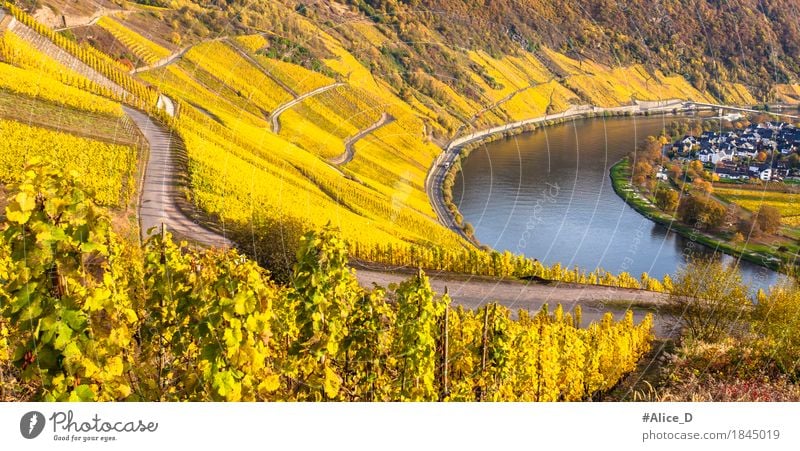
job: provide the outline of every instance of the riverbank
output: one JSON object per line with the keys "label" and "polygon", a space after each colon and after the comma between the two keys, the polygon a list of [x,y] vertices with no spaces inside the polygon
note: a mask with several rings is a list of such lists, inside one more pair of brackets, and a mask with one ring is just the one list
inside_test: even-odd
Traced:
{"label": "riverbank", "polygon": [[569,120],[599,117],[646,116],[657,114],[676,114],[707,109],[697,104],[676,99],[661,101],[641,101],[630,105],[607,108],[586,105],[574,106],[565,111],[482,130],[453,139],[435,160],[428,173],[425,184],[425,189],[440,222],[477,247],[482,247],[471,232],[473,227],[467,222],[463,222],[463,217],[452,200],[452,183],[460,170],[462,161],[468,157],[471,151],[483,144],[536,130],[540,128],[561,124]]}
{"label": "riverbank", "polygon": [[627,156],[613,165],[609,173],[615,193],[637,212],[652,221],[662,225],[668,229],[692,241],[727,254],[779,272],[782,268],[783,260],[772,254],[747,251],[742,247],[733,245],[720,236],[703,232],[682,223],[677,218],[662,211],[650,202],[631,182],[630,163]]}

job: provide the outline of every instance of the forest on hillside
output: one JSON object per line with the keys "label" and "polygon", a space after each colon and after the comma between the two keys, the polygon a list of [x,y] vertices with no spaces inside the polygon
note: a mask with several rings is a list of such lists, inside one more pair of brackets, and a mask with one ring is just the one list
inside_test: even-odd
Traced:
{"label": "forest on hillside", "polygon": [[714,94],[720,81],[742,82],[755,88],[762,96],[768,93],[772,84],[796,81],[800,68],[798,64],[800,27],[797,19],[800,4],[792,0],[739,0],[724,2],[706,0],[616,1],[579,0],[571,1],[557,0],[535,1],[528,0],[464,1],[440,0],[347,0],[373,19],[396,29],[408,41],[425,40],[424,36],[414,35],[419,23],[435,30],[450,44],[485,49],[495,54],[508,52],[519,46],[535,53],[542,44],[576,58],[585,58],[613,65],[625,65],[640,62],[665,71],[684,75],[701,91],[708,89]]}

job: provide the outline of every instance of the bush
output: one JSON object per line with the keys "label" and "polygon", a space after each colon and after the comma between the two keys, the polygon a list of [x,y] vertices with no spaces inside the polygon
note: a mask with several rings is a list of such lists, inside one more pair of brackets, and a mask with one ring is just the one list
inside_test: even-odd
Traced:
{"label": "bush", "polygon": [[740,321],[748,315],[752,304],[747,294],[749,289],[742,281],[739,271],[734,265],[725,266],[719,261],[700,259],[694,259],[680,270],[669,297],[669,301],[677,312],[679,322],[690,337],[695,339],[713,342],[718,340],[738,329]]}

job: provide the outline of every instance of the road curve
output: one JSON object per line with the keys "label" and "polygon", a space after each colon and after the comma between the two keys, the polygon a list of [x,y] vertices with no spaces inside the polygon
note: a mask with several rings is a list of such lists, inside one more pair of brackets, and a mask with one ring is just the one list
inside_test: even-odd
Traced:
{"label": "road curve", "polygon": [[334,88],[345,85],[343,84],[345,83],[337,82],[310,91],[283,104],[278,106],[270,115],[271,125],[272,131],[276,134],[280,132],[280,123],[279,118],[281,114],[295,105],[310,97],[320,94]]}
{"label": "road curve", "polygon": [[142,112],[123,106],[124,111],[133,121],[149,143],[149,155],[146,163],[139,204],[139,218],[142,240],[149,236],[148,231],[155,228],[151,233],[159,233],[163,223],[167,230],[177,237],[203,246],[227,248],[233,247],[233,243],[222,235],[203,227],[188,217],[179,207],[180,197],[178,191],[180,175],[177,170],[179,156],[177,150],[180,145],[180,140],[164,127],[156,123],[152,119]]}
{"label": "road curve", "polygon": [[442,185],[448,171],[460,154],[461,148],[466,144],[480,140],[490,135],[510,131],[527,125],[540,124],[548,121],[582,117],[590,114],[617,113],[665,112],[675,110],[683,110],[691,108],[682,100],[672,100],[645,102],[640,101],[630,105],[608,108],[586,105],[574,106],[563,112],[543,116],[515,122],[478,131],[453,139],[434,161],[428,172],[425,183],[426,192],[440,223],[457,233],[468,241],[472,241],[457,223],[445,204],[442,189]]}
{"label": "road curve", "polygon": [[342,154],[329,160],[329,162],[337,166],[350,162],[353,158],[355,154],[354,145],[358,141],[367,135],[380,128],[393,122],[396,119],[385,111],[378,120],[367,128],[358,132],[357,134],[345,140],[345,152]]}

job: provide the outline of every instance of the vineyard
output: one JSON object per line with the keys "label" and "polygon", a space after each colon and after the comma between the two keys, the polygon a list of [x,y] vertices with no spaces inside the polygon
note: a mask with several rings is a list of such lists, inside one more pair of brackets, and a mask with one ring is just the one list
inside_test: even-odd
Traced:
{"label": "vineyard", "polygon": [[51,43],[86,65],[129,94],[124,100],[138,106],[153,106],[156,101],[157,94],[142,83],[125,72],[125,67],[101,52],[89,46],[81,46],[59,34],[38,22],[31,16],[13,4],[5,3],[5,8],[21,23],[46,39]]}
{"label": "vineyard", "polygon": [[639,100],[663,100],[689,97],[700,100],[710,100],[710,98],[695,89],[683,78],[679,76],[666,76],[657,70],[651,75],[641,66],[622,67],[612,68],[587,60],[575,60],[546,48],[545,53],[549,59],[567,75],[564,85],[594,105],[608,107],[631,103],[634,99]]}
{"label": "vineyard", "polygon": [[752,212],[757,212],[761,206],[768,205],[776,208],[780,211],[783,223],[792,226],[800,226],[800,207],[798,204],[798,194],[754,189],[738,189],[721,187],[715,189],[715,194],[728,201],[733,202]]}
{"label": "vineyard", "polygon": [[3,138],[0,142],[0,183],[20,183],[26,175],[24,167],[34,162],[50,162],[66,173],[73,171],[82,180],[87,191],[93,194],[98,203],[105,206],[114,207],[124,206],[135,190],[136,149],[126,146],[114,145],[82,138],[67,134],[29,126],[15,121],[0,120],[0,134]]}
{"label": "vineyard", "polygon": [[22,95],[0,90],[0,118],[12,120],[20,119],[19,112],[25,111],[24,122],[29,125],[33,125],[112,143],[135,146],[141,144],[141,138],[138,132],[131,124],[127,116],[116,117],[105,114],[97,114],[71,108]]}
{"label": "vineyard", "polygon": [[16,93],[43,100],[79,110],[116,116],[122,116],[122,110],[119,104],[115,102],[88,92],[73,86],[66,85],[55,79],[49,78],[45,75],[37,77],[36,72],[19,68],[0,62],[0,88]]}
{"label": "vineyard", "polygon": [[251,64],[233,49],[230,45],[220,41],[212,41],[193,47],[185,55],[186,60],[211,74],[233,90],[237,96],[256,105],[265,112],[271,111],[279,105],[291,99],[291,95],[285,91],[263,71]]}
{"label": "vineyard", "polygon": [[146,38],[131,30],[115,20],[105,15],[96,23],[101,27],[109,32],[123,44],[137,57],[147,64],[152,64],[169,56],[171,52],[167,49],[158,45]]}
{"label": "vineyard", "polygon": [[[601,401],[632,372],[654,344],[652,315],[635,325],[632,312],[585,325],[580,308],[512,311],[488,299],[473,311],[454,305],[447,292],[435,294],[424,272],[521,280],[559,288],[560,283],[647,290],[673,296],[686,286],[683,280],[542,263],[535,258],[476,246],[441,224],[426,193],[426,179],[437,157],[452,139],[478,129],[565,111],[576,105],[621,106],[637,100],[684,99],[756,102],[749,85],[725,74],[716,81],[697,76],[696,68],[669,72],[670,64],[648,65],[635,57],[630,36],[586,26],[600,42],[613,34],[613,59],[593,58],[604,49],[584,47],[565,26],[569,42],[545,42],[519,32],[529,18],[513,21],[500,34],[485,28],[477,10],[469,31],[440,21],[438,14],[423,14],[409,23],[400,11],[410,2],[262,2],[247,8],[236,2],[204,3],[183,0],[160,6],[121,6],[125,19],[102,17],[93,25],[56,31],[38,22],[16,2],[3,4],[10,14],[0,24],[0,146],[0,316],[0,401]],[[169,232],[138,241],[118,222],[121,213],[132,223],[142,138],[123,111],[142,110],[172,141],[169,150],[178,183],[174,193],[200,212],[192,218],[224,233],[237,250],[202,249],[175,242]],[[800,225],[794,194],[719,188],[714,193],[753,212],[762,204],[778,207],[786,225]],[[415,275],[397,285],[362,287],[351,264],[373,268],[413,268]],[[731,329],[765,334],[781,344],[792,325],[765,332],[739,325]],[[365,12],[372,4],[396,7],[396,17]],[[155,107],[160,94],[176,106],[174,117]],[[188,48],[158,68],[145,70],[170,55],[172,45]],[[781,354],[786,369],[798,361],[788,344]],[[781,299],[760,291],[758,306],[772,306]],[[794,97],[798,85],[775,86],[779,96]],[[273,132],[274,112],[283,105],[279,132]],[[353,158],[339,165],[329,161],[345,151]],[[389,117],[394,120],[366,133],[377,120]],[[142,60],[135,75],[128,59]]]}
{"label": "vineyard", "polygon": [[[456,90],[422,72],[409,75],[432,88],[425,96],[402,96],[384,81],[375,77],[332,31],[297,16],[294,24],[325,50],[318,57],[309,49],[299,47],[276,53],[282,41],[261,34],[211,40],[193,46],[182,58],[167,66],[137,74],[144,83],[118,70],[117,64],[93,49],[78,45],[42,27],[20,10],[11,9],[20,20],[99,71],[149,105],[156,91],[165,93],[178,104],[179,115],[165,124],[177,133],[185,146],[188,187],[182,194],[212,220],[222,222],[233,234],[246,239],[245,251],[284,274],[289,268],[276,262],[293,255],[300,229],[318,229],[330,222],[341,230],[355,258],[389,264],[475,274],[546,278],[574,282],[662,290],[662,280],[571,269],[535,267],[525,263],[525,270],[497,270],[492,252],[473,250],[456,234],[439,225],[424,189],[428,168],[441,150],[429,138],[449,122],[436,117],[441,113],[493,123],[566,108],[578,99],[550,76],[547,68],[532,55],[512,55],[496,58],[484,52],[467,53],[474,85],[484,92],[481,100]],[[108,17],[98,23],[148,63],[164,57],[168,51]],[[300,94],[334,81],[328,75],[350,82],[306,99],[282,113],[280,135],[270,132],[268,113],[294,97],[288,88]],[[355,144],[353,161],[334,169],[325,159],[342,154],[345,141],[373,123],[386,112],[396,121],[363,137]],[[291,62],[300,58],[293,51],[325,67],[312,70]],[[49,100],[67,102],[70,96],[50,96]],[[54,71],[38,65],[34,71]],[[275,241],[281,242],[280,251],[273,249]],[[69,105],[78,108],[82,102],[75,100]]]}
{"label": "vineyard", "polygon": [[333,230],[304,234],[289,285],[277,285],[263,268],[234,252],[183,250],[167,236],[150,238],[140,251],[117,239],[103,210],[95,205],[74,178],[34,165],[20,184],[13,186],[0,244],[0,325],[0,393],[3,399],[111,401],[248,401],[257,400],[334,401],[575,401],[596,398],[617,384],[651,346],[652,317],[636,325],[630,313],[616,323],[608,313],[601,322],[581,329],[580,309],[572,317],[559,307],[551,314],[545,309],[533,315],[521,310],[513,320],[508,310],[491,303],[476,311],[451,308],[448,295],[436,295],[422,272],[396,287],[360,289],[352,269],[348,268],[347,244]]}
{"label": "vineyard", "polygon": [[643,273],[638,279],[625,271],[616,275],[599,268],[589,272],[577,267],[569,268],[557,263],[547,267],[537,260],[508,252],[489,252],[473,249],[457,250],[409,245],[400,246],[389,244],[370,247],[355,243],[352,248],[352,254],[367,261],[378,262],[397,267],[419,267],[432,271],[442,271],[463,274],[479,275],[502,278],[517,278],[522,279],[539,278],[545,280],[623,288],[642,289],[658,292],[669,292],[673,284],[669,274],[660,280]]}
{"label": "vineyard", "polygon": [[66,67],[51,57],[40,51],[12,32],[6,31],[0,37],[0,60],[23,69],[30,70],[48,78],[54,79],[64,84],[108,98],[119,100],[114,92],[90,80],[73,70]]}

